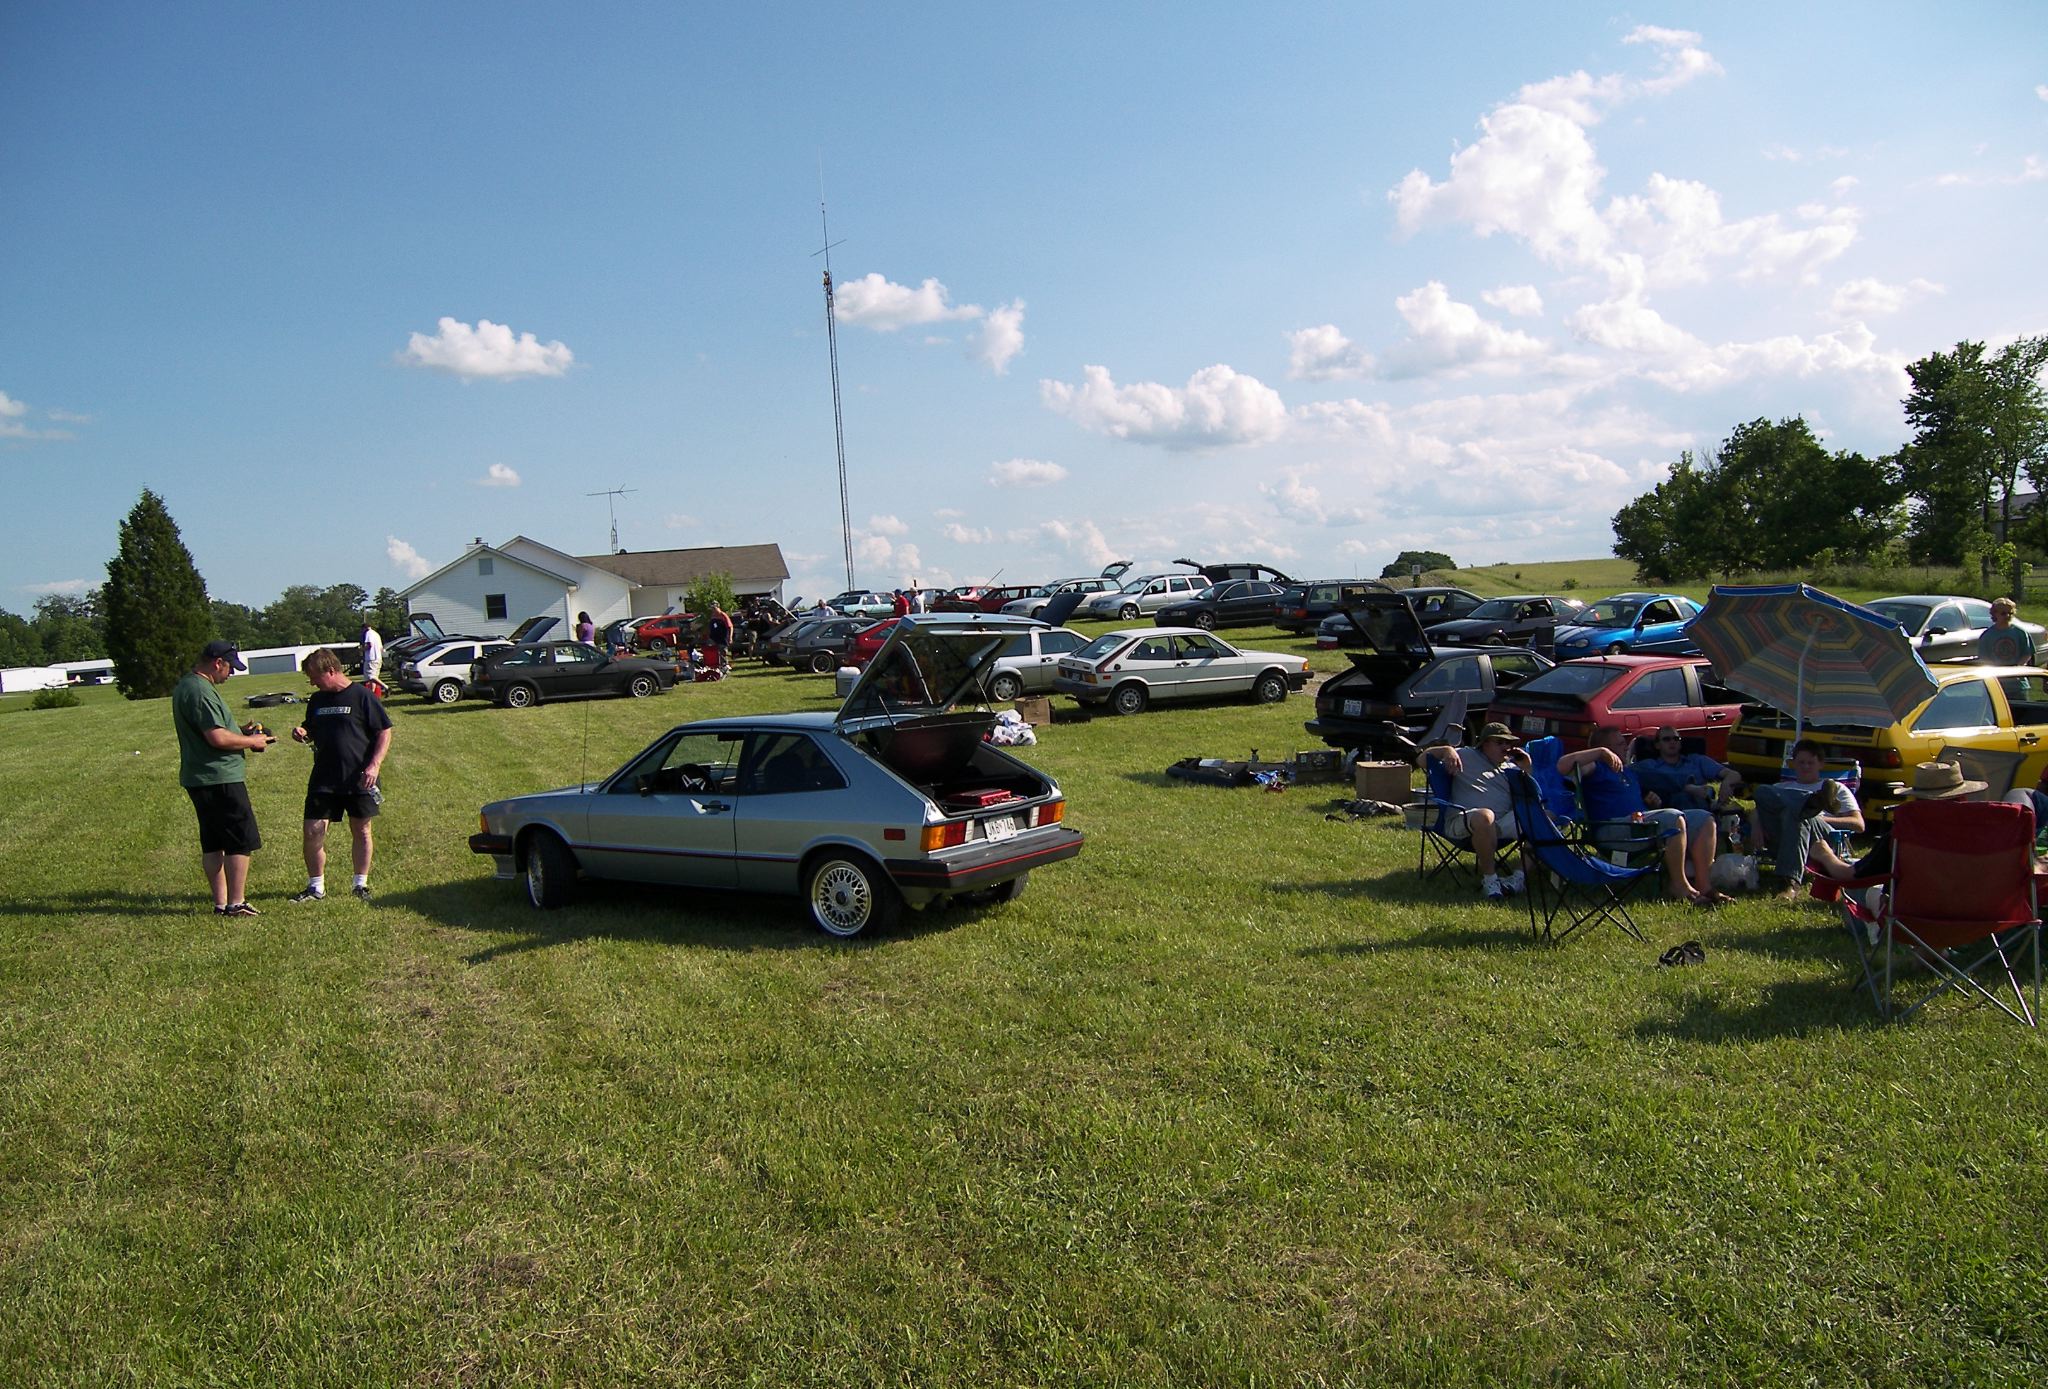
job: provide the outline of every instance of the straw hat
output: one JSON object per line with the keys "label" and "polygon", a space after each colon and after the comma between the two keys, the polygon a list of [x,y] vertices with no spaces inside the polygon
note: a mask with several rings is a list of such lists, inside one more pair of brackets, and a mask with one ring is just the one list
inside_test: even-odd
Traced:
{"label": "straw hat", "polygon": [[1920,800],[1953,799],[1986,790],[1987,782],[1964,779],[1957,763],[1939,761],[1917,763],[1914,769],[1913,781],[1906,794]]}

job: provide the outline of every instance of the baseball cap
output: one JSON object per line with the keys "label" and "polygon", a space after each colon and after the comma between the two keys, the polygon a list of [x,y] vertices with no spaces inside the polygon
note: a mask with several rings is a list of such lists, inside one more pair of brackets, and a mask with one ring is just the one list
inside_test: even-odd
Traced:
{"label": "baseball cap", "polygon": [[234,670],[246,671],[247,667],[235,643],[226,640],[216,639],[207,643],[201,650],[200,660],[226,659]]}

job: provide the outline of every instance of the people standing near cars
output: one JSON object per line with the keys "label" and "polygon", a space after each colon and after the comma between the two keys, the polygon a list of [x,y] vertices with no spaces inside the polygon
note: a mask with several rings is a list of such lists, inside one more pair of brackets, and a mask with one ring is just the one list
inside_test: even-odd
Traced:
{"label": "people standing near cars", "polygon": [[366,613],[359,638],[361,657],[361,675],[366,680],[379,679],[382,664],[384,644],[370,617]]}
{"label": "people standing near cars", "polygon": [[234,643],[216,639],[205,644],[193,669],[180,679],[172,694],[173,721],[180,752],[179,781],[187,792],[198,818],[203,865],[216,915],[241,918],[259,915],[246,901],[246,883],[252,854],[261,847],[260,833],[246,790],[246,752],[263,752],[274,740],[256,723],[237,728],[217,687],[236,671],[248,669]]}
{"label": "people standing near cars", "polygon": [[2016,623],[2017,604],[2011,597],[2001,596],[1990,603],[1992,624],[1980,634],[1978,642],[1978,659],[1980,663],[2004,666],[2034,665],[2036,658],[2035,646],[2031,634]]}
{"label": "people standing near cars", "polygon": [[316,692],[306,702],[304,720],[291,731],[295,742],[312,744],[315,753],[304,806],[303,849],[308,878],[306,888],[288,899],[295,903],[324,899],[325,840],[329,822],[347,816],[352,834],[353,895],[366,903],[370,900],[369,878],[374,850],[371,823],[381,806],[380,773],[392,739],[392,724],[379,699],[366,688],[351,683],[338,659],[324,648],[309,655],[301,665]]}
{"label": "people standing near cars", "polygon": [[596,629],[593,620],[587,611],[579,611],[574,631],[576,640],[587,645],[595,645]]}
{"label": "people standing near cars", "polygon": [[913,612],[913,605],[908,593],[903,590],[897,590],[894,594],[892,602],[892,616],[900,618]]}
{"label": "people standing near cars", "polygon": [[734,630],[732,618],[714,598],[710,604],[710,614],[706,626],[706,643],[713,668],[722,671],[727,668],[727,650],[732,643]]}

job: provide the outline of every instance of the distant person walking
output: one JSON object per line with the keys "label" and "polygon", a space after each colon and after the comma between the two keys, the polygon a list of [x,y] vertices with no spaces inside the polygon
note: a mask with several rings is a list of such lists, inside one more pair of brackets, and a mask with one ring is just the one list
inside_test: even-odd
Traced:
{"label": "distant person walking", "polygon": [[593,620],[587,611],[579,611],[575,628],[575,640],[588,645],[595,645],[596,629]]}
{"label": "distant person walking", "polygon": [[366,615],[359,639],[361,651],[361,674],[365,680],[379,679],[384,651],[384,643],[369,617]]}
{"label": "distant person walking", "polygon": [[732,643],[734,631],[733,619],[714,598],[710,605],[711,610],[707,625],[706,643],[714,669],[723,670],[727,668],[727,649]]}
{"label": "distant person walking", "polygon": [[2017,604],[2011,597],[2001,596],[1990,603],[1992,625],[1980,634],[1978,648],[1979,663],[2002,666],[2034,665],[2036,658],[2035,646],[2031,634],[2016,623]]}
{"label": "distant person walking", "polygon": [[260,833],[246,790],[246,752],[263,752],[274,740],[252,723],[238,729],[216,687],[236,671],[248,669],[234,643],[218,639],[205,644],[193,669],[180,679],[172,694],[173,721],[180,752],[179,780],[192,802],[198,819],[203,865],[216,915],[241,918],[259,915],[246,901],[246,883],[252,854],[261,847]]}
{"label": "distant person walking", "polygon": [[371,822],[381,808],[380,773],[392,739],[392,723],[378,698],[365,687],[351,683],[340,661],[324,648],[309,655],[301,666],[316,691],[307,701],[305,718],[292,731],[293,741],[312,744],[315,753],[304,806],[303,849],[308,878],[306,887],[288,900],[299,903],[324,899],[325,841],[329,822],[347,816],[352,834],[353,896],[367,903],[370,899],[369,879],[374,849]]}

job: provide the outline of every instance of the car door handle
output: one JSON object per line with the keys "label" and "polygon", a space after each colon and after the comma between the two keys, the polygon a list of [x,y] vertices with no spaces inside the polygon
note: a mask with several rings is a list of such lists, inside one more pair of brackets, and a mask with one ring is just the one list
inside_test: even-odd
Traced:
{"label": "car door handle", "polygon": [[2018,740],[2021,744],[2030,746],[2036,744],[2039,740],[2038,735],[2030,733],[2020,735]]}
{"label": "car door handle", "polygon": [[722,813],[730,810],[731,806],[727,803],[712,801],[693,801],[692,804],[695,809],[704,813]]}

